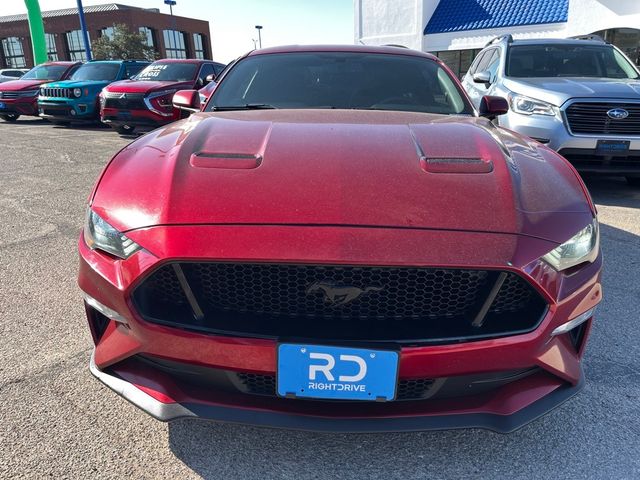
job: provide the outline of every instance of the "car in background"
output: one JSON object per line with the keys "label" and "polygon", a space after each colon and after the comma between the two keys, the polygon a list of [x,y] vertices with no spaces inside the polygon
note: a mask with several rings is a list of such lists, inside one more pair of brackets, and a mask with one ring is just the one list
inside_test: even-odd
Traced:
{"label": "car in background", "polygon": [[133,79],[113,83],[104,88],[100,96],[101,110],[101,120],[122,134],[132,133],[137,127],[152,128],[172,122],[181,118],[181,111],[172,105],[173,94],[180,89],[198,89],[205,86],[207,77],[221,72],[225,65],[213,61],[189,59],[163,59],[155,62],[148,66]]}
{"label": "car in background", "polygon": [[581,361],[596,308],[602,297],[599,231],[595,208],[578,173],[556,152],[526,137],[497,127],[490,120],[508,111],[506,99],[487,96],[475,110],[458,81],[439,59],[429,54],[395,47],[305,45],[250,51],[225,72],[202,112],[197,89],[176,92],[174,105],[196,113],[134,140],[109,162],[90,195],[84,232],[79,239],[79,279],[94,347],[89,368],[98,379],[158,420],[193,417],[297,429],[370,432],[476,427],[510,432],[571,398],[585,385]]}
{"label": "car in background", "polygon": [[45,83],[69,78],[80,66],[82,62],[72,62],[61,61],[57,62],[48,62],[37,66],[30,70],[19,79],[0,84],[0,118],[6,121],[14,122],[22,115],[38,116],[37,100],[40,92],[40,86]]}
{"label": "car in background", "polygon": [[594,36],[576,39],[547,39],[515,40],[509,35],[493,39],[478,55],[463,79],[463,84],[476,107],[484,95],[496,95],[509,99],[511,109],[508,114],[497,119],[496,124],[532,138],[557,151],[574,165],[580,172],[618,175],[625,176],[631,185],[640,185],[640,71],[618,48]]}
{"label": "car in background", "polygon": [[114,81],[132,78],[151,63],[147,61],[91,61],[84,64],[75,71],[68,80],[45,84],[41,86],[38,101],[39,116],[58,124],[67,124],[73,122],[99,121],[100,115],[100,106],[98,97],[103,88]]}
{"label": "car in background", "polygon": [[7,69],[0,69],[0,83],[1,83],[18,79],[28,72],[28,69],[16,69],[11,68]]}

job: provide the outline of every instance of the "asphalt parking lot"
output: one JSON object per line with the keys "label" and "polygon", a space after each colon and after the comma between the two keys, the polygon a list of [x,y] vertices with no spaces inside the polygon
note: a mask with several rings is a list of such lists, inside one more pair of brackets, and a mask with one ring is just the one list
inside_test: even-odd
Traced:
{"label": "asphalt parking lot", "polygon": [[587,387],[578,397],[541,419],[512,434],[502,435],[480,430],[372,435],[337,435],[282,431],[187,420],[166,424],[157,422],[108,390],[90,375],[88,368],[91,344],[76,278],[77,262],[76,243],[90,189],[109,158],[131,140],[101,128],[61,128],[36,120],[22,120],[14,124],[0,124],[0,478],[218,478],[222,479],[317,478],[609,478],[628,479],[640,477],[640,236],[640,189],[627,186],[622,178],[590,179],[588,183],[599,209],[605,258],[604,289],[606,298],[600,307],[585,361]]}

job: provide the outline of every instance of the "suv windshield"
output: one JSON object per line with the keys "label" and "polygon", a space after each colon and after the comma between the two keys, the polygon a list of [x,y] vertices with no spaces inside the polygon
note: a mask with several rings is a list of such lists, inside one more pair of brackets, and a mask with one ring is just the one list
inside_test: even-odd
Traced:
{"label": "suv windshield", "polygon": [[194,79],[198,65],[193,63],[154,63],[147,67],[134,78],[138,80],[171,81],[189,81]]}
{"label": "suv windshield", "polygon": [[98,64],[100,63],[87,63],[79,68],[70,78],[72,80],[88,80],[86,81],[95,80],[115,80],[120,70],[120,64],[106,63]]}
{"label": "suv windshield", "polygon": [[31,79],[36,80],[47,80],[54,81],[59,80],[69,67],[65,65],[40,65],[32,69],[21,78],[23,80]]}
{"label": "suv windshield", "polygon": [[215,91],[212,101],[207,105],[207,110],[260,107],[269,108],[306,109],[321,108],[393,110],[447,114],[472,114],[473,110],[460,90],[455,80],[435,61],[421,57],[402,55],[344,52],[308,52],[256,55],[240,60],[231,68]]}
{"label": "suv windshield", "polygon": [[511,77],[585,77],[631,79],[635,79],[639,76],[636,70],[624,56],[610,45],[577,45],[573,44],[561,45],[531,45],[513,46],[509,49],[509,53],[505,75]]}

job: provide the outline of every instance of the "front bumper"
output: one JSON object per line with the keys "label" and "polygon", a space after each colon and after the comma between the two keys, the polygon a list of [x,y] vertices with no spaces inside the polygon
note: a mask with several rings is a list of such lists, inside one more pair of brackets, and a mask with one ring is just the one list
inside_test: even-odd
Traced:
{"label": "front bumper", "polygon": [[38,106],[39,116],[43,118],[54,119],[62,119],[68,121],[95,121],[97,117],[96,101],[77,101],[69,99],[41,97],[38,101]]}
{"label": "front bumper", "polygon": [[121,126],[125,125],[139,127],[146,127],[155,128],[172,122],[181,118],[179,112],[175,112],[169,116],[160,115],[150,110],[121,110],[114,108],[109,108],[103,107],[101,111],[101,120],[103,123],[115,126]]}
{"label": "front bumper", "polygon": [[32,116],[38,116],[37,101],[37,96],[35,97],[29,97],[12,99],[0,98],[0,102],[5,106],[0,109],[0,115],[5,114],[14,114]]}
{"label": "front bumper", "polygon": [[[343,228],[183,226],[151,228],[127,233],[130,239],[146,247],[124,262],[89,249],[81,237],[79,286],[88,295],[121,315],[120,321],[109,321],[99,333],[94,321],[90,321],[95,344],[91,370],[102,382],[159,420],[192,417],[298,429],[365,432],[480,427],[507,433],[527,423],[576,394],[583,385],[581,360],[592,319],[587,322],[578,344],[567,334],[551,336],[553,329],[595,306],[601,299],[600,271],[601,258],[570,276],[561,275],[536,260],[554,246],[549,242],[528,237],[462,232],[405,231]],[[528,333],[479,341],[433,345],[401,345],[399,379],[430,379],[534,368],[535,373],[476,395],[391,402],[337,402],[301,400],[263,396],[194,385],[173,373],[152,368],[135,360],[141,355],[194,366],[263,375],[276,375],[276,341],[270,339],[208,334],[149,323],[139,316],[132,304],[131,292],[147,274],[169,259],[225,259],[229,261],[258,261],[372,265],[450,265],[510,268],[528,278],[550,302],[540,326]],[[466,255],[448,259],[441,254],[455,244]],[[420,245],[430,245],[430,249],[414,248]],[[350,245],[347,250],[337,245]]]}
{"label": "front bumper", "polygon": [[[558,382],[545,386],[543,378],[536,378],[527,385],[521,386],[520,395],[532,394],[537,397],[540,392],[549,392],[514,413],[497,409],[490,404],[479,405],[475,408],[449,409],[447,413],[432,411],[394,416],[358,416],[355,411],[342,417],[329,417],[308,412],[282,411],[259,408],[251,409],[221,402],[204,402],[195,398],[184,398],[178,402],[165,397],[161,401],[148,393],[149,389],[126,380],[115,372],[103,371],[97,368],[93,352],[90,361],[90,372],[106,386],[157,420],[166,422],[182,418],[194,418],[250,425],[296,430],[353,433],[369,433],[440,430],[464,428],[482,428],[501,433],[510,433],[533,421],[559,406],[580,392],[585,387],[582,372],[576,385]],[[137,382],[149,381],[138,377]]]}
{"label": "front bumper", "polygon": [[[510,111],[506,114],[498,118],[500,126],[529,137],[542,143],[564,156],[578,171],[583,172],[619,175],[640,174],[640,132],[634,136],[582,134],[574,134],[569,131],[564,120],[564,109],[561,109],[559,115],[555,116],[535,115],[525,115]],[[605,155],[596,151],[598,140],[621,140],[630,141],[629,150],[622,153]]]}

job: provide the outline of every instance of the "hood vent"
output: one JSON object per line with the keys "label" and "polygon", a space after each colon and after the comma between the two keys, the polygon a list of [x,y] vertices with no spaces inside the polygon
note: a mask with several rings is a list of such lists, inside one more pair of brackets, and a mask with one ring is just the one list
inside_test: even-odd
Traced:
{"label": "hood vent", "polygon": [[235,169],[253,169],[258,167],[262,162],[262,156],[253,154],[210,153],[202,152],[191,154],[190,163],[191,167],[202,168]]}
{"label": "hood vent", "polygon": [[423,156],[420,159],[420,163],[423,170],[430,173],[489,173],[493,171],[493,162],[490,160],[484,160],[480,158],[427,158]]}

